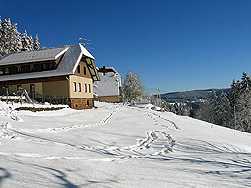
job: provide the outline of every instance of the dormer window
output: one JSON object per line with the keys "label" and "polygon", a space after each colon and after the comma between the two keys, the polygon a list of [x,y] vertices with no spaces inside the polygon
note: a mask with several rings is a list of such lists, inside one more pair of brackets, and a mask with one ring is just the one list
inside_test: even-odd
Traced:
{"label": "dormer window", "polygon": [[49,68],[48,63],[45,63],[41,66],[43,66],[43,70],[48,70]]}
{"label": "dormer window", "polygon": [[54,63],[49,63],[49,68],[50,70],[54,69]]}
{"label": "dormer window", "polygon": [[21,71],[21,66],[17,66],[17,72],[20,73]]}
{"label": "dormer window", "polygon": [[30,65],[30,71],[34,71],[34,65]]}
{"label": "dormer window", "polygon": [[4,68],[0,68],[0,75],[3,75],[4,73]]}
{"label": "dormer window", "polygon": [[9,68],[5,68],[5,72],[3,73],[8,74],[9,74]]}

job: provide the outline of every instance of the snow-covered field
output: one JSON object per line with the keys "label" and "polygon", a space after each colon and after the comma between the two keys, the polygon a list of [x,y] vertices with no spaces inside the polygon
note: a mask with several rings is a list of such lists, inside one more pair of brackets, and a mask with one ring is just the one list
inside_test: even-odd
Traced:
{"label": "snow-covered field", "polygon": [[96,103],[97,109],[83,110],[78,111],[68,108],[56,111],[45,111],[41,112],[19,111],[12,110],[4,103],[0,103],[0,187],[65,187],[69,188],[86,187],[194,187],[251,187],[251,134],[240,132],[186,117],[177,116],[172,113],[158,112],[148,109],[125,106],[118,104]]}

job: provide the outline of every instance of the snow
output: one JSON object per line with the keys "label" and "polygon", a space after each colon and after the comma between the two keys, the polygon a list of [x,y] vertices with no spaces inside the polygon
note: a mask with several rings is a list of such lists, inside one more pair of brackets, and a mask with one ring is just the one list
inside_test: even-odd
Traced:
{"label": "snow", "polygon": [[0,137],[0,187],[69,187],[73,188],[82,187],[213,187],[251,187],[251,165],[251,134],[240,132],[187,117],[178,116],[172,113],[154,111],[149,108],[142,108],[106,103],[95,103],[96,108],[85,110],[75,110],[68,108],[55,111],[42,111],[38,112],[22,111],[16,112],[15,108],[21,104],[13,105],[0,102],[0,133],[4,131],[16,135]]}

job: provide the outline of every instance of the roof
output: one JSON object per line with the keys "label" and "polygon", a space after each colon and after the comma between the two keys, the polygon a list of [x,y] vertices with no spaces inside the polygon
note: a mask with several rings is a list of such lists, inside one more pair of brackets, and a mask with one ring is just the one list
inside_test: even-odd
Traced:
{"label": "roof", "polygon": [[63,46],[65,47],[60,47],[44,49],[40,50],[31,51],[19,52],[15,53],[11,53],[4,57],[0,60],[0,65],[9,65],[25,63],[30,62],[45,61],[54,60],[56,59],[65,52],[66,52],[69,47],[67,46]]}
{"label": "roof", "polygon": [[94,61],[95,58],[80,44],[76,44],[74,45],[60,47],[44,49],[36,51],[30,51],[14,53],[9,54],[3,57],[0,61],[0,65],[6,65],[6,63],[9,65],[34,62],[34,60],[38,61],[49,60],[55,60],[61,55],[65,53],[57,68],[54,70],[35,72],[8,75],[0,76],[0,81],[8,81],[26,79],[39,78],[59,76],[69,75],[73,75],[82,57],[82,56],[86,56],[90,62],[86,64],[90,67],[92,78],[94,81],[99,80],[99,78]]}
{"label": "roof", "polygon": [[115,69],[114,67],[106,67],[104,66],[100,68],[97,68],[98,72],[106,72],[104,73],[111,72],[118,73]]}

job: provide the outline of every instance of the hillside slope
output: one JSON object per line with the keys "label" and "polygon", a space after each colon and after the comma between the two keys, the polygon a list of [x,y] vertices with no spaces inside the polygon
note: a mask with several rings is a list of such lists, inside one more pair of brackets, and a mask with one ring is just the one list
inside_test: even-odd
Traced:
{"label": "hillside slope", "polygon": [[178,116],[172,113],[155,111],[134,107],[123,106],[119,104],[96,103],[97,109],[83,110],[64,109],[56,111],[35,112],[25,111],[18,112],[10,110],[5,104],[0,103],[0,120],[4,126],[8,121],[7,128],[1,128],[0,149],[0,187],[69,187],[73,188],[84,187],[208,187],[250,187],[251,167],[251,135],[211,124],[187,117]]}
{"label": "hillside slope", "polygon": [[215,90],[217,96],[221,95],[222,92],[228,93],[230,89],[209,89],[205,90],[196,90],[190,91],[178,92],[174,92],[163,94],[161,94],[161,98],[171,103],[176,102],[183,102],[181,103],[188,101],[195,101],[199,99],[207,99],[211,98],[212,90]]}

